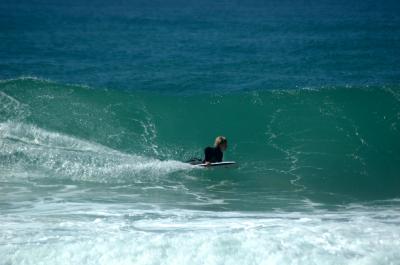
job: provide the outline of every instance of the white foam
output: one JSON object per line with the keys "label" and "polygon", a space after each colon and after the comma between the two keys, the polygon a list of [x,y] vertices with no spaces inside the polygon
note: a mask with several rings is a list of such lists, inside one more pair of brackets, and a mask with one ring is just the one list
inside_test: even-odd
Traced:
{"label": "white foam", "polygon": [[304,213],[257,213],[251,214],[235,212],[224,213],[180,210],[146,210],[122,208],[107,207],[103,205],[93,205],[89,210],[86,205],[68,204],[63,207],[73,212],[67,212],[49,210],[47,214],[39,209],[15,215],[1,216],[0,255],[4,264],[244,264],[398,264],[400,243],[399,208],[394,223],[386,222],[377,217],[377,212],[384,214],[387,209],[383,208],[376,209],[368,208],[360,212],[348,211]]}
{"label": "white foam", "polygon": [[79,139],[55,132],[45,130],[33,125],[17,122],[0,123],[0,155],[3,156],[2,163],[9,163],[11,168],[16,170],[19,166],[26,170],[32,168],[50,173],[45,175],[54,175],[58,177],[66,177],[75,180],[80,180],[100,182],[108,182],[143,181],[143,178],[148,179],[161,176],[182,170],[191,169],[190,165],[177,161],[162,161],[132,154],[128,154],[117,151],[99,144]]}
{"label": "white foam", "polygon": [[21,120],[25,118],[30,115],[30,112],[28,106],[20,102],[16,99],[10,96],[2,91],[0,91],[0,121],[13,120]]}

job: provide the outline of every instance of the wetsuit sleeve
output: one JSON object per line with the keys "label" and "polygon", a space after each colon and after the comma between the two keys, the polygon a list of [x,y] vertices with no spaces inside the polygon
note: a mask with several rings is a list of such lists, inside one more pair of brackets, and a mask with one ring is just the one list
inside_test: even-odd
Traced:
{"label": "wetsuit sleeve", "polygon": [[223,158],[223,154],[220,150],[217,155],[217,162],[222,162]]}
{"label": "wetsuit sleeve", "polygon": [[208,147],[204,149],[204,161],[202,162],[212,162],[212,149],[209,147]]}

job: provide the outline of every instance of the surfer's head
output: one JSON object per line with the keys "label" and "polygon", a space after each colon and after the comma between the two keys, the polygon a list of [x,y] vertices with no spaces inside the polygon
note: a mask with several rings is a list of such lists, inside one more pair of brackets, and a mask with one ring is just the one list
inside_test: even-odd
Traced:
{"label": "surfer's head", "polygon": [[223,136],[220,136],[216,137],[215,141],[214,146],[219,148],[221,151],[225,151],[227,148],[227,139]]}

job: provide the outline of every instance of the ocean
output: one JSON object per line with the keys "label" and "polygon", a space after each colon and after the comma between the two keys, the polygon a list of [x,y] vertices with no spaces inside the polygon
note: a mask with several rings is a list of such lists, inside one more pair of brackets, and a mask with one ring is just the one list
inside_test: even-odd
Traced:
{"label": "ocean", "polygon": [[[300,264],[400,264],[400,3],[396,1],[316,1],[233,1],[100,1],[5,0],[0,3],[0,265],[29,264]],[[202,157],[205,146],[210,146],[217,135],[228,137],[228,148],[223,159],[236,161],[238,166],[225,168],[198,168],[183,162],[194,157]]]}

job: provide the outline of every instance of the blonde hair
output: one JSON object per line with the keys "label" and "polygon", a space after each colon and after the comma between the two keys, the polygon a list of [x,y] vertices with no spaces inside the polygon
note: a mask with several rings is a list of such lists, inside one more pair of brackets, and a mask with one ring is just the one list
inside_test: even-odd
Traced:
{"label": "blonde hair", "polygon": [[217,136],[219,137],[216,137],[214,144],[215,147],[217,147],[223,144],[226,144],[227,142],[227,141],[226,137],[222,136]]}

